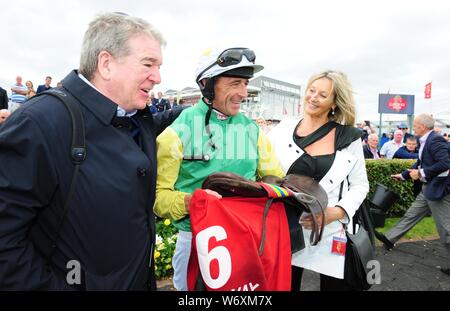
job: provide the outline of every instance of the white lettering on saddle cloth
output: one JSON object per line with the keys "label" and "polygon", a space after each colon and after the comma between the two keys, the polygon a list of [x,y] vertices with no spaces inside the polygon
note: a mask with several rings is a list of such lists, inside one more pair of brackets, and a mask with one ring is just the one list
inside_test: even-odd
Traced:
{"label": "white lettering on saddle cloth", "polygon": [[236,289],[231,289],[231,291],[253,291],[260,286],[259,285],[258,283],[257,283],[253,285],[251,282],[247,284],[245,284],[242,286],[240,286]]}

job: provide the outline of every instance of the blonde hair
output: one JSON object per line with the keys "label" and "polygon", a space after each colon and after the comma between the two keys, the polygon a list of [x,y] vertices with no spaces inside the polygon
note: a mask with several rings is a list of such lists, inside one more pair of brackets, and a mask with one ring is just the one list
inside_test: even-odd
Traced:
{"label": "blonde hair", "polygon": [[344,73],[336,71],[327,70],[321,73],[312,76],[309,80],[307,86],[305,90],[305,94],[304,98],[306,98],[306,93],[309,89],[312,83],[318,79],[325,78],[329,79],[332,83],[332,95],[334,98],[334,102],[336,105],[333,116],[331,109],[328,115],[328,119],[344,125],[348,125],[353,126],[355,123],[355,103],[354,101],[352,87],[347,77]]}
{"label": "blonde hair", "polygon": [[32,81],[28,80],[29,81],[26,81],[25,85],[29,82],[31,86],[32,91],[34,89],[34,85],[33,85]]}

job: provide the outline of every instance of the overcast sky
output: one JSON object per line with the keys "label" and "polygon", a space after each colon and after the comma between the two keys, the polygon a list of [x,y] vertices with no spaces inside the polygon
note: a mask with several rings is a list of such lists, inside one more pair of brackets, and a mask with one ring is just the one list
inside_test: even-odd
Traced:
{"label": "overcast sky", "polygon": [[[206,48],[223,44],[245,46],[254,50],[257,56],[256,62],[266,67],[260,74],[304,87],[310,75],[328,69],[342,70],[346,73],[353,85],[357,104],[358,118],[377,120],[378,93],[415,94],[416,113],[428,111],[450,113],[450,6],[447,1],[429,0],[326,1],[246,0],[160,0],[156,1],[122,0],[21,0],[1,1],[0,24],[0,85],[8,90],[18,74],[37,85],[43,84],[46,74],[53,77],[53,85],[78,65],[82,38],[89,22],[99,13],[111,11],[120,11],[146,19],[160,30],[168,43],[163,51],[162,82],[154,90],[181,89],[187,86],[195,86],[194,72],[198,58]],[[433,81],[432,100],[424,100],[424,86]]]}

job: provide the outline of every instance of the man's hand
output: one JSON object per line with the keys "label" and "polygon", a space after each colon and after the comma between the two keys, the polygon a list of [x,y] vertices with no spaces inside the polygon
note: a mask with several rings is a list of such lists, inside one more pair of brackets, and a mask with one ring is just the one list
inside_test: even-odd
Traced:
{"label": "man's hand", "polygon": [[189,207],[190,201],[192,197],[192,195],[190,194],[186,194],[188,195],[185,195],[184,199],[185,209],[188,214],[189,212]]}
{"label": "man's hand", "polygon": [[402,181],[403,179],[402,175],[400,174],[394,174],[396,175],[391,175],[391,178],[395,179],[397,181]]}
{"label": "man's hand", "polygon": [[418,169],[408,169],[410,177],[414,180],[418,180],[420,178],[419,171]]}

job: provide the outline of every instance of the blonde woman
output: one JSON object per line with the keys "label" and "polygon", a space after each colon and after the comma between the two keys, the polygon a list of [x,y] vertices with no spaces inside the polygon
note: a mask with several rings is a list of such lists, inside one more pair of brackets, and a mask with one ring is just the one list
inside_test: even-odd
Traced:
{"label": "blonde woman", "polygon": [[27,99],[29,99],[34,96],[36,95],[36,90],[35,92],[33,84],[29,79],[26,83],[27,90],[27,94],[26,95]]}
{"label": "blonde woman", "polygon": [[318,219],[319,223],[324,222],[325,226],[321,241],[315,247],[308,244],[312,226],[312,219],[310,215],[303,215],[299,220],[303,228],[304,239],[306,245],[304,249],[292,255],[292,290],[300,290],[303,268],[320,273],[320,289],[324,291],[331,290],[349,290],[344,281],[345,243],[345,233],[343,229],[343,224],[347,224],[350,231],[352,227],[350,223],[353,216],[363,201],[369,189],[361,140],[362,132],[353,127],[355,120],[355,107],[351,86],[347,78],[343,73],[334,71],[325,71],[310,78],[305,91],[303,118],[299,120],[288,119],[283,121],[269,133],[273,145],[284,170],[289,174],[300,174],[309,176],[318,181],[328,194],[328,206],[325,210],[325,219]]}

